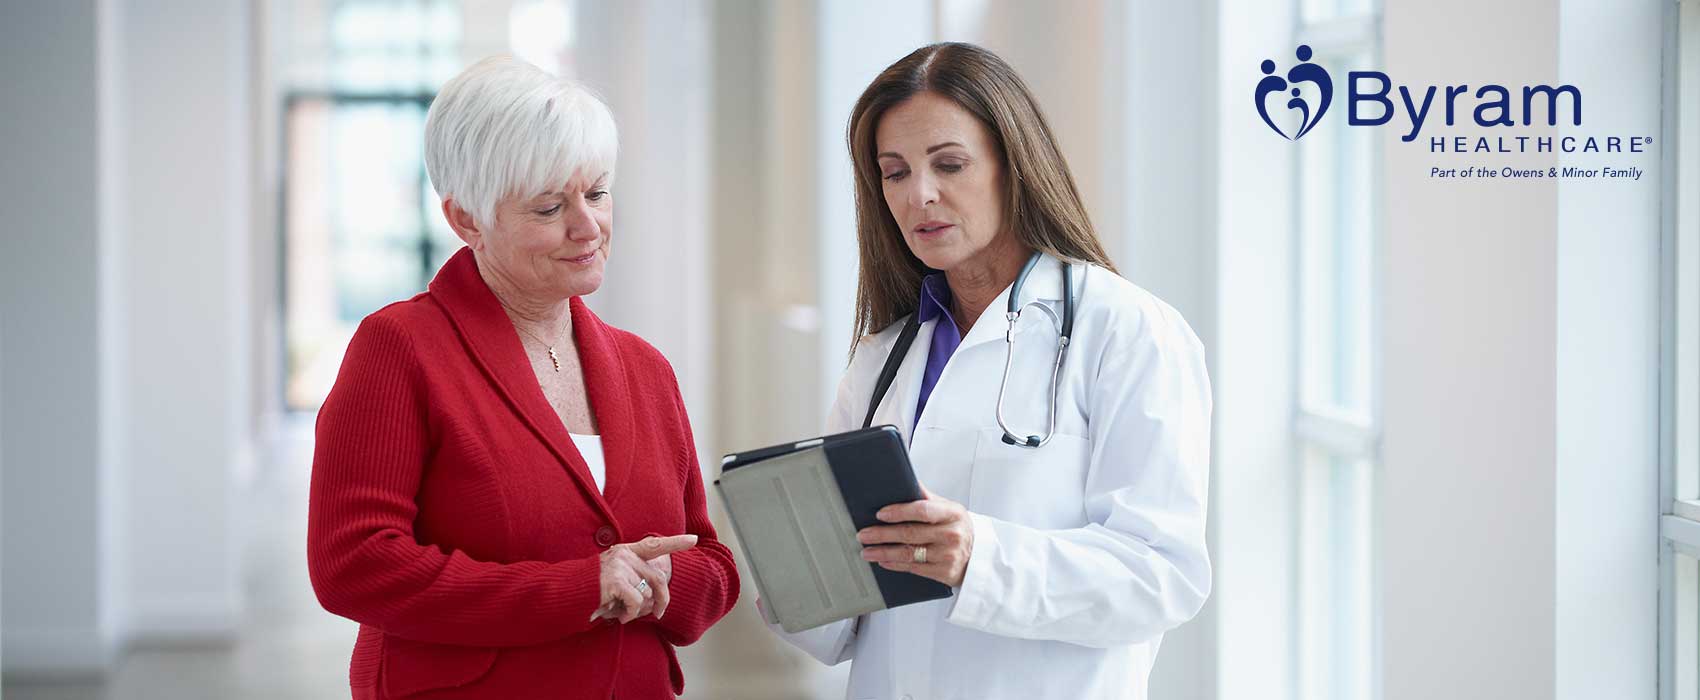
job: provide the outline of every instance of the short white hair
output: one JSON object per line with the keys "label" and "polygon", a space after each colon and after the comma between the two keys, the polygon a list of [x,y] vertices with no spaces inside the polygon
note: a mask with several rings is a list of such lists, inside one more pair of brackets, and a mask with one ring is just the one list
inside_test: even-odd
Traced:
{"label": "short white hair", "polygon": [[481,60],[447,82],[432,102],[425,124],[425,162],[430,179],[440,198],[454,201],[482,227],[493,223],[495,207],[502,198],[516,196],[527,198],[556,190],[576,173],[607,174],[611,186],[618,142],[617,131],[609,108],[580,83],[551,75],[533,65],[508,56],[494,56]]}

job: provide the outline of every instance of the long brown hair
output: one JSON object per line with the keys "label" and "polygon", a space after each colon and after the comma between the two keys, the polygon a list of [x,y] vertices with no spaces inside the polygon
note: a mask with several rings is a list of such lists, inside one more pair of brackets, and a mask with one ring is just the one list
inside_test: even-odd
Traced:
{"label": "long brown hair", "polygon": [[879,331],[917,309],[921,280],[930,269],[910,251],[884,199],[875,138],[880,119],[887,110],[924,91],[946,97],[976,117],[992,135],[1003,158],[1006,188],[1004,219],[1022,245],[1069,261],[1090,262],[1115,271],[1094,230],[1073,178],[1037,102],[1016,72],[994,53],[973,44],[950,42],[921,47],[887,68],[868,86],[856,103],[849,121],[848,144],[855,171],[855,193],[860,266],[852,350],[863,335]]}

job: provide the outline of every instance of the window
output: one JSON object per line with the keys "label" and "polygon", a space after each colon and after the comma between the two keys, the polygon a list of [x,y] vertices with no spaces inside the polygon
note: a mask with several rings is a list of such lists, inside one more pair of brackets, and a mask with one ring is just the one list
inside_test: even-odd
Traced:
{"label": "window", "polygon": [[[283,98],[283,204],[285,347],[284,400],[290,410],[316,410],[333,384],[344,350],[360,320],[385,305],[421,292],[439,267],[463,244],[443,220],[423,163],[424,119],[436,89],[474,59],[509,50],[549,70],[568,69],[572,24],[568,6],[558,0],[537,0],[493,5],[446,0],[305,0],[292,4],[290,21],[296,25]],[[496,37],[468,33],[495,29]]]}
{"label": "window", "polygon": [[[1379,431],[1378,414],[1375,253],[1378,230],[1379,152],[1374,130],[1346,128],[1343,118],[1326,121],[1298,141],[1297,178],[1298,376],[1295,419],[1298,514],[1296,631],[1299,664],[1295,697],[1319,700],[1360,700],[1379,696],[1375,537]],[[1310,47],[1313,60],[1334,75],[1336,96],[1343,93],[1346,72],[1372,67],[1379,58],[1379,17],[1371,0],[1304,0],[1299,6],[1298,44]]]}
{"label": "window", "polygon": [[1664,477],[1660,486],[1664,506],[1661,524],[1660,661],[1660,700],[1700,698],[1700,435],[1700,118],[1700,16],[1700,0],[1682,0],[1675,12],[1676,53],[1666,63],[1676,68],[1665,73],[1674,81],[1675,104],[1666,104],[1665,161],[1674,171],[1665,175],[1675,182],[1674,201],[1665,202],[1664,278],[1663,312],[1666,328],[1660,372],[1665,379],[1662,406]]}

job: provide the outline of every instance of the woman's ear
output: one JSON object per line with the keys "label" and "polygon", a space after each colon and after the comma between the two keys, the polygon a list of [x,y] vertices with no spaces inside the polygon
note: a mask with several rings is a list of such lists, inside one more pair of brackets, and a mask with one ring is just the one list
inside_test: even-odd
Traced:
{"label": "woman's ear", "polygon": [[447,222],[459,238],[476,252],[482,251],[483,243],[483,233],[479,228],[473,216],[461,207],[452,198],[442,200],[442,212]]}

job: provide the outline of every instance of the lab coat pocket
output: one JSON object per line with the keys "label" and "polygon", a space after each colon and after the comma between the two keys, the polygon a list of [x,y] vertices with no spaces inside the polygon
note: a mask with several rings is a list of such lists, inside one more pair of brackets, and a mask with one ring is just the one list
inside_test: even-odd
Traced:
{"label": "lab coat pocket", "polygon": [[1043,529],[1078,527],[1086,523],[1084,503],[1085,479],[1090,452],[1090,440],[1077,436],[1058,433],[1041,448],[1025,448],[1004,443],[1001,429],[989,428],[980,430],[976,441],[967,508],[971,511],[1015,523]]}

